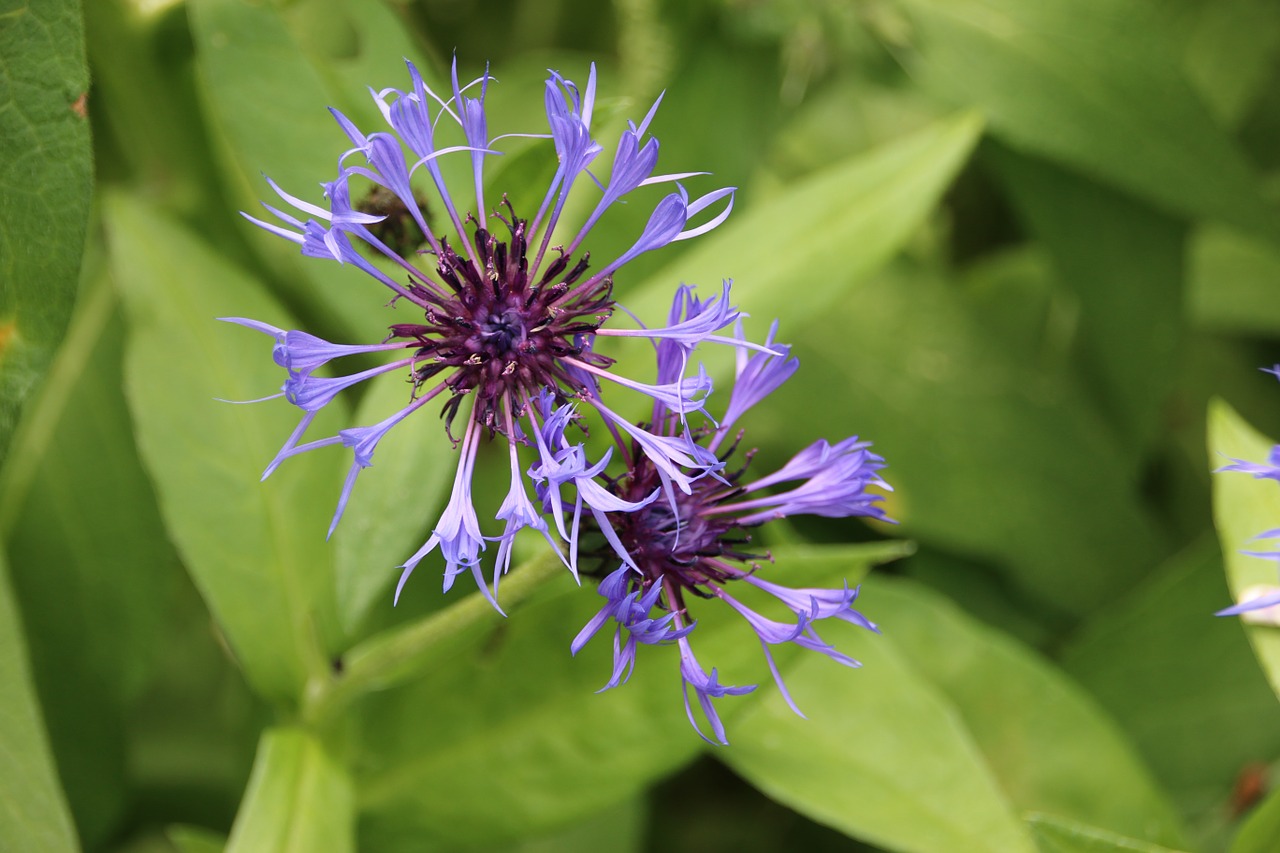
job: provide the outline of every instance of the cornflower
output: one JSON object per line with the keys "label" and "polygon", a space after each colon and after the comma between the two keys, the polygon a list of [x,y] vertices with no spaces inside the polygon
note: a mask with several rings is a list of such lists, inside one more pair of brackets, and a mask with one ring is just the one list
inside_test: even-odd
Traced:
{"label": "cornflower", "polygon": [[[444,589],[467,570],[496,607],[480,569],[480,554],[491,540],[500,542],[492,582],[509,568],[512,539],[521,528],[536,529],[561,553],[542,514],[528,497],[520,447],[531,448],[538,472],[553,471],[595,511],[621,512],[633,504],[586,485],[601,466],[587,463],[582,443],[551,447],[542,440],[542,412],[580,402],[597,412],[611,429],[638,433],[601,400],[600,386],[613,384],[645,395],[682,418],[700,409],[712,385],[704,373],[692,378],[669,372],[655,385],[611,373],[612,359],[594,351],[601,336],[642,337],[687,350],[706,340],[744,346],[741,340],[716,334],[742,316],[730,302],[729,283],[698,317],[657,328],[614,328],[613,278],[626,264],[643,253],[704,234],[721,224],[732,210],[734,188],[716,189],[692,200],[679,181],[707,173],[654,174],[660,145],[647,131],[662,99],[660,95],[638,125],[629,122],[618,141],[607,181],[587,171],[603,149],[592,134],[597,74],[593,63],[584,89],[553,71],[544,86],[548,134],[508,134],[551,139],[558,167],[531,220],[519,216],[506,196],[493,212],[486,202],[484,166],[503,137],[490,138],[484,103],[492,77],[487,73],[461,86],[455,62],[446,98],[431,90],[410,61],[411,88],[370,91],[390,130],[366,134],[337,109],[330,109],[352,146],[339,157],[337,179],[322,185],[327,205],[310,204],[267,180],[278,195],[299,211],[298,217],[263,203],[280,225],[245,216],[254,224],[300,246],[304,255],[354,266],[391,292],[391,308],[408,307],[411,316],[393,324],[384,340],[370,344],[336,344],[299,330],[286,330],[245,318],[223,318],[273,337],[275,362],[288,372],[280,395],[303,411],[302,418],[262,476],[267,477],[287,458],[325,446],[344,445],[354,455],[328,532],[334,532],[361,470],[370,466],[378,443],[390,430],[434,400],[440,401],[446,430],[460,453],[450,498],[426,543],[403,564],[396,599],[418,562],[438,547],[445,561]],[[343,429],[335,436],[302,440],[317,413],[347,388],[392,372],[407,376],[412,389],[404,406],[376,424]],[[629,249],[594,270],[584,245],[606,211],[639,187],[656,184],[675,185],[653,208],[646,226]],[[510,490],[495,516],[504,526],[497,538],[483,535],[471,492],[477,449],[498,435],[509,445]],[[688,493],[695,474],[713,467],[715,460],[687,442],[654,434],[638,440],[655,468],[686,471],[670,477],[668,488]],[[566,243],[555,242],[569,196],[581,186],[599,196],[580,227],[565,229]],[[391,361],[342,376],[320,376],[317,369],[341,357],[387,353]],[[445,154],[470,158],[470,180],[463,196],[451,193],[438,163]],[[447,225],[434,229],[413,178],[424,173]],[[373,185],[368,204],[352,204],[352,179]],[[460,128],[459,144],[439,145],[440,126]],[[576,555],[576,541],[557,516],[556,528]],[[420,253],[404,249],[408,234],[421,234]],[[381,261],[377,265],[355,248],[359,244]],[[463,201],[474,202],[473,212],[461,215]],[[711,208],[701,225],[689,220]]]}
{"label": "cornflower", "polygon": [[[831,617],[877,632],[876,626],[853,607],[859,589],[793,589],[759,577],[762,561],[773,562],[770,554],[752,548],[750,530],[769,521],[802,514],[830,517],[864,516],[887,521],[879,495],[866,491],[869,486],[889,488],[878,474],[885,462],[854,435],[833,445],[821,440],[800,451],[778,471],[752,481],[745,476],[754,451],[732,473],[726,469],[743,436],[740,430],[728,448],[722,446],[739,418],[783,384],[799,367],[788,346],[775,344],[776,321],[765,344],[770,350],[749,355],[738,349],[735,381],[721,422],[693,438],[721,463],[697,475],[689,489],[671,493],[671,500],[657,499],[665,475],[638,438],[621,448],[627,469],[606,488],[620,500],[640,504],[626,512],[594,513],[588,524],[609,542],[602,556],[622,563],[601,581],[598,592],[607,602],[571,642],[574,655],[610,621],[614,627],[613,669],[604,690],[624,684],[634,669],[638,645],[677,644],[686,714],[698,735],[711,742],[696,720],[689,696],[694,695],[717,743],[726,744],[725,730],[713,700],[754,691],[757,685],[733,686],[722,683],[716,667],[707,672],[695,655],[689,640],[696,624],[687,599],[719,600],[739,614],[755,631],[775,681],[790,707],[802,716],[775,663],[771,647],[787,642],[820,653],[848,667],[860,664],[821,639],[815,624]],[[730,591],[735,582],[775,597],[794,617],[794,621],[775,621],[755,611]],[[668,340],[658,343],[659,382],[679,375],[689,354]],[[681,287],[672,310],[672,323],[687,322],[714,308]],[[681,434],[680,413],[655,400],[652,417],[658,434],[672,440]]]}

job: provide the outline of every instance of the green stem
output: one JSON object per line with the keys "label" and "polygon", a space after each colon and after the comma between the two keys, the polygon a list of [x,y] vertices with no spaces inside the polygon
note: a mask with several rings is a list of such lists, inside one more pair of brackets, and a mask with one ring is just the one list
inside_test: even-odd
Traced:
{"label": "green stem", "polygon": [[[353,701],[370,692],[387,689],[409,681],[426,671],[452,643],[460,641],[474,630],[502,617],[479,591],[447,609],[375,636],[351,649],[342,659],[341,672],[309,683],[303,705],[302,721],[323,729]],[[560,571],[563,566],[554,552],[546,551],[516,568],[501,585],[502,603],[508,614],[528,599],[542,583]]]}

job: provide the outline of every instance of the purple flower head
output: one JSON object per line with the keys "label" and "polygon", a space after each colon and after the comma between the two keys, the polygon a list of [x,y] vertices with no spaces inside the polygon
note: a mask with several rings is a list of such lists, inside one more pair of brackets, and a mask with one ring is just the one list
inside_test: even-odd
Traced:
{"label": "purple flower head", "polygon": [[[273,338],[273,360],[287,371],[281,395],[304,413],[298,427],[266,470],[268,474],[285,459],[321,447],[344,446],[354,454],[334,518],[335,525],[383,435],[435,398],[460,455],[452,497],[427,542],[405,563],[400,587],[425,555],[438,549],[445,562],[445,587],[467,570],[480,581],[480,557],[488,542],[498,543],[493,582],[509,567],[513,538],[525,528],[568,541],[567,565],[576,571],[577,531],[585,519],[599,526],[608,515],[639,511],[657,499],[658,489],[619,495],[598,484],[611,455],[592,461],[585,446],[563,438],[582,406],[633,437],[667,491],[688,493],[699,476],[720,466],[714,455],[685,437],[626,424],[602,401],[602,387],[643,395],[684,422],[701,409],[712,385],[704,372],[667,371],[653,384],[613,373],[613,360],[597,353],[595,343],[603,335],[639,337],[689,350],[702,341],[751,346],[718,333],[741,316],[729,303],[729,291],[702,304],[686,288],[689,316],[664,328],[615,329],[614,277],[637,255],[705,233],[722,223],[733,207],[733,188],[715,189],[693,198],[679,182],[667,195],[651,201],[649,222],[623,254],[600,266],[584,248],[610,208],[643,186],[686,181],[705,172],[654,175],[660,146],[647,134],[659,103],[621,133],[607,180],[589,172],[604,148],[592,133],[597,71],[592,65],[584,88],[553,70],[543,88],[546,128],[508,136],[540,138],[558,166],[547,190],[524,202],[534,207],[532,219],[516,215],[516,199],[486,206],[485,170],[507,136],[491,137],[485,100],[496,80],[487,72],[467,81],[455,63],[438,94],[410,62],[408,88],[369,90],[386,127],[368,132],[338,110],[331,110],[348,147],[337,155],[336,178],[322,183],[324,203],[310,203],[267,181],[294,214],[266,205],[276,221],[249,220],[300,247],[305,256],[352,266],[370,277],[400,314],[380,342],[348,345],[246,319],[228,318]],[[392,373],[408,379],[405,405],[376,424],[309,441],[304,436],[318,411],[357,383]],[[512,483],[486,537],[472,498],[472,470],[481,443],[502,436],[511,456]],[[467,185],[451,190],[439,164],[444,157],[467,157]],[[381,365],[318,375],[348,356],[385,359]],[[591,211],[555,246],[563,213],[571,209]],[[586,204],[565,205],[573,192],[587,196]]]}
{"label": "purple flower head", "polygon": [[[863,516],[887,521],[873,488],[888,489],[879,475],[884,461],[855,436],[833,444],[821,440],[801,451],[775,473],[753,480],[746,475],[752,452],[736,471],[726,469],[742,437],[739,432],[729,448],[716,457],[718,465],[678,480],[679,490],[666,490],[669,500],[653,500],[625,513],[604,512],[604,518],[593,517],[586,533],[605,540],[594,552],[602,565],[624,563],[599,586],[606,603],[574,641],[575,652],[609,621],[614,622],[614,670],[606,687],[618,686],[634,666],[638,646],[678,640],[681,650],[681,677],[690,721],[702,735],[689,696],[694,696],[715,742],[726,743],[724,730],[713,700],[754,690],[754,685],[731,688],[720,683],[716,669],[708,673],[697,663],[690,646],[693,623],[690,602],[720,600],[744,619],[757,636],[773,676],[786,701],[800,714],[775,663],[771,647],[787,643],[825,655],[840,664],[856,668],[858,663],[822,639],[815,626],[832,618],[876,632],[876,626],[854,608],[858,589],[791,588],[759,578],[758,573],[771,556],[751,547],[752,529],[774,518],[803,514],[831,517]],[[608,481],[608,490],[624,501],[657,493],[687,466],[644,449],[644,441],[669,441],[689,459],[715,454],[731,423],[778,387],[797,369],[787,347],[774,344],[772,334],[764,350],[740,356],[727,416],[719,427],[692,434],[680,430],[678,411],[655,401],[656,436],[644,429],[630,434],[627,471]],[[712,310],[680,291],[670,325],[675,329]],[[750,595],[771,597],[788,619],[780,621],[757,612],[732,590],[735,581]],[[663,348],[674,336],[660,340],[658,358],[663,362]]]}

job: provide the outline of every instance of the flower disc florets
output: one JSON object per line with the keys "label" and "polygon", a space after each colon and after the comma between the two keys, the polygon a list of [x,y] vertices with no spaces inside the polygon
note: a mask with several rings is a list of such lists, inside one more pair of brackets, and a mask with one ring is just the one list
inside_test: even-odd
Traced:
{"label": "flower disc florets", "polygon": [[546,388],[558,404],[581,393],[581,382],[570,375],[565,365],[579,362],[606,369],[613,360],[589,351],[586,343],[613,314],[612,280],[601,277],[587,288],[573,288],[589,267],[587,254],[570,268],[570,259],[561,253],[535,281],[530,279],[526,237],[527,222],[512,214],[507,224],[511,239],[504,242],[476,224],[473,240],[480,268],[444,244],[436,267],[438,277],[450,290],[446,297],[419,285],[410,285],[410,295],[425,304],[425,322],[391,325],[391,338],[411,341],[416,347],[413,374],[415,389],[430,384],[437,375],[444,374],[443,383],[452,395],[445,405],[447,422],[451,423],[466,395],[474,396],[474,419],[491,432],[507,433],[503,411],[523,412],[523,401],[533,399]]}
{"label": "flower disc florets", "polygon": [[[789,642],[825,655],[848,667],[859,664],[821,639],[813,626],[830,617],[875,631],[875,626],[853,607],[858,589],[791,589],[759,578],[760,564],[773,558],[751,549],[750,530],[772,520],[802,513],[830,517],[865,516],[888,521],[871,486],[889,489],[878,474],[885,462],[855,436],[833,444],[820,440],[800,452],[775,473],[750,481],[746,476],[751,454],[737,471],[726,473],[738,441],[721,452],[720,446],[740,416],[786,381],[799,366],[787,347],[774,344],[771,333],[765,351],[748,356],[740,348],[735,383],[723,418],[715,428],[684,436],[716,461],[683,492],[651,501],[629,512],[595,514],[590,526],[606,540],[594,553],[606,562],[618,558],[623,564],[600,582],[599,592],[608,602],[574,639],[571,648],[576,654],[609,620],[615,623],[613,674],[605,687],[619,686],[633,670],[638,646],[674,643],[679,646],[686,707],[691,722],[702,735],[688,699],[691,688],[718,743],[726,743],[725,733],[712,699],[754,691],[755,685],[731,686],[720,684],[715,668],[708,674],[694,657],[689,638],[696,624],[685,595],[725,602],[749,623],[759,639],[774,678],[787,702],[799,713],[787,690],[768,647]],[[654,491],[665,475],[636,444],[626,453],[627,468],[607,486],[620,500],[630,501]],[[744,604],[729,588],[737,581],[775,598],[794,618],[794,622],[770,619]],[[688,355],[664,341],[658,345],[659,379],[682,368]],[[655,432],[676,435],[680,420],[675,413],[655,404]],[[672,313],[698,314],[702,305],[681,294]]]}

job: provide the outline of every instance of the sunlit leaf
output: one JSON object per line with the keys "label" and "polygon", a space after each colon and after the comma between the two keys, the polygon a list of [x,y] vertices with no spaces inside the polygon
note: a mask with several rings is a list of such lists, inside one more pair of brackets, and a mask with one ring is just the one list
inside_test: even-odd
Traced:
{"label": "sunlit leaf", "polygon": [[1170,561],[1130,596],[1112,603],[1095,614],[1060,652],[1061,665],[1099,701],[1126,731],[1190,822],[1218,822],[1242,768],[1280,754],[1280,729],[1275,698],[1257,666],[1241,627],[1235,620],[1209,618],[1213,611],[1229,604],[1220,549],[1210,535]]}
{"label": "sunlit leaf", "polygon": [[[925,853],[942,850],[964,853],[1032,852],[1034,848],[982,754],[948,699],[913,667],[889,637],[824,629],[825,638],[864,664],[857,672],[837,672],[832,662],[807,654],[785,670],[786,683],[808,718],[800,718],[773,692],[733,720],[734,743],[716,756],[766,794],[817,821],[889,850]],[[875,613],[873,599],[868,595],[863,610]]]}
{"label": "sunlit leaf", "polygon": [[[1268,550],[1268,543],[1253,541],[1259,534],[1276,529],[1280,516],[1280,491],[1272,480],[1254,478],[1242,472],[1221,472],[1213,476],[1213,512],[1233,600],[1226,605],[1239,601],[1245,589],[1257,585],[1278,586],[1275,561],[1244,554],[1241,550]],[[1274,444],[1244,421],[1225,402],[1216,401],[1210,406],[1208,439],[1210,462],[1215,468],[1232,458],[1265,463]],[[1280,695],[1280,627],[1265,625],[1247,625],[1245,630],[1261,665],[1274,690]]]}
{"label": "sunlit leaf", "polygon": [[869,274],[888,261],[919,228],[965,162],[983,127],[975,114],[960,114],[819,172],[788,191],[700,239],[693,250],[625,296],[627,307],[643,318],[666,318],[676,283],[698,283],[706,294],[717,292],[722,279],[734,279],[733,299],[752,314],[755,329],[762,331],[773,317],[782,317],[788,328],[795,328],[846,295]]}
{"label": "sunlit leaf", "polygon": [[247,791],[226,846],[227,853],[255,853],[268,850],[283,853],[307,853],[320,850],[342,853],[355,850],[354,791],[346,771],[325,752],[324,747],[313,737],[300,729],[276,728],[264,732]]}
{"label": "sunlit leaf", "polygon": [[914,669],[931,681],[953,704],[1011,803],[1020,811],[1040,811],[1069,817],[1144,840],[1175,844],[1181,843],[1180,821],[1121,730],[1082,689],[1049,662],[994,629],[983,626],[927,588],[873,578],[864,585],[865,606]]}
{"label": "sunlit leaf", "polygon": [[920,54],[912,69],[924,85],[955,104],[980,107],[990,122],[991,132],[1013,147],[1038,154],[1147,199],[1180,216],[1221,220],[1274,240],[1280,233],[1274,213],[1263,199],[1249,164],[1183,76],[1171,35],[1157,12],[1138,0],[1116,0],[1083,6],[1070,0],[902,0],[920,31],[913,37]]}
{"label": "sunlit leaf", "polygon": [[[239,406],[221,400],[250,400],[270,393],[280,382],[280,371],[270,357],[271,341],[259,333],[216,321],[217,316],[248,316],[288,328],[290,320],[241,273],[186,230],[139,202],[115,195],[107,200],[113,273],[125,299],[130,328],[125,370],[126,388],[143,459],[153,479],[168,529],[254,687],[269,699],[295,701],[308,675],[327,671],[329,654],[337,650],[338,636],[330,554],[323,533],[338,488],[337,455],[317,454],[287,463],[265,484],[258,477],[297,423],[296,410],[279,400]],[[334,402],[312,426],[316,435],[333,435],[343,407]]]}
{"label": "sunlit leaf", "polygon": [[[573,659],[569,654],[570,641],[604,601],[591,593],[592,579],[578,591],[567,576],[495,629],[482,633],[465,648],[453,647],[420,681],[372,695],[359,708],[363,754],[355,782],[361,798],[361,840],[370,850],[413,849],[413,844],[477,844],[541,833],[577,820],[640,791],[646,784],[692,760],[703,744],[689,725],[681,698],[676,648],[640,648],[634,676],[624,686],[595,695],[610,676],[611,639],[606,630]],[[726,683],[752,683],[770,678],[751,628],[726,607],[697,608],[696,653],[706,666],[716,666]],[[905,553],[900,542],[863,546],[776,548],[769,571],[788,584],[802,585],[815,576],[843,576],[854,584],[870,565]],[[723,700],[721,708],[732,743],[737,744],[736,719],[756,697],[773,691],[767,684],[754,695]],[[827,675],[858,677],[827,662]]]}
{"label": "sunlit leaf", "polygon": [[1240,830],[1230,849],[1231,853],[1267,853],[1274,849],[1276,839],[1280,837],[1280,791],[1273,791],[1250,815]]}
{"label": "sunlit leaf", "polygon": [[1169,848],[1148,843],[1096,828],[1079,822],[1045,814],[1031,814],[1027,819],[1041,853],[1179,853]]}

